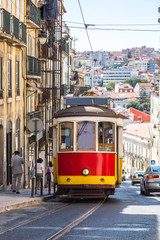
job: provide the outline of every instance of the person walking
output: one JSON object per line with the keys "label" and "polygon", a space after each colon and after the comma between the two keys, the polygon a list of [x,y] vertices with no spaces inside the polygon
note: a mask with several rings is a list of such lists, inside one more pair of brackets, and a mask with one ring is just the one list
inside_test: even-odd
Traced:
{"label": "person walking", "polygon": [[43,159],[42,158],[38,158],[37,161],[37,187],[39,191],[40,189],[41,179],[43,176],[44,169],[43,164],[42,165]]}
{"label": "person walking", "polygon": [[19,151],[16,151],[15,150],[14,155],[11,159],[11,164],[13,176],[13,192],[16,192],[17,194],[21,193],[19,191],[21,183],[22,174],[23,172],[22,168],[22,164],[24,164],[23,158],[19,156],[20,152]]}
{"label": "person walking", "polygon": [[50,180],[50,188],[52,186],[54,179],[53,165],[54,164],[50,161],[48,166],[46,170],[47,181],[49,182]]}

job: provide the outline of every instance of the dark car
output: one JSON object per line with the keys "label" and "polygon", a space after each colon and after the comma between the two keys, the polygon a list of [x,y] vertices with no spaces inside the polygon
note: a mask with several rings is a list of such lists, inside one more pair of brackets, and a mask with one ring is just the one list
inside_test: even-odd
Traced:
{"label": "dark car", "polygon": [[144,171],[135,171],[132,177],[132,185],[136,184],[140,184],[142,177],[143,179]]}
{"label": "dark car", "polygon": [[140,193],[146,195],[147,197],[150,193],[151,192],[160,192],[160,165],[151,165],[149,166],[148,166],[145,172],[144,176],[141,180],[140,187]]}

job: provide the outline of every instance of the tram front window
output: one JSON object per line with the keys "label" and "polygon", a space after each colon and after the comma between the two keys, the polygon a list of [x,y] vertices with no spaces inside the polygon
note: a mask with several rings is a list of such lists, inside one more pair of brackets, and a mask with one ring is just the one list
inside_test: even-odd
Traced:
{"label": "tram front window", "polygon": [[63,151],[71,150],[72,152],[73,148],[73,123],[67,122],[63,122],[65,123],[61,123],[60,126],[60,144],[59,149]]}
{"label": "tram front window", "polygon": [[98,141],[99,151],[101,151],[114,152],[115,150],[115,124],[113,124],[109,122],[99,122],[98,125]]}
{"label": "tram front window", "polygon": [[77,150],[93,150],[94,152],[95,148],[95,123],[86,121],[82,122],[77,123]]}

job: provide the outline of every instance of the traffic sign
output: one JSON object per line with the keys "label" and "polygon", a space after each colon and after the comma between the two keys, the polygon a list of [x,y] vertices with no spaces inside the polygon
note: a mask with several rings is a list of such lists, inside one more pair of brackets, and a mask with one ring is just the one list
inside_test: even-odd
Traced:
{"label": "traffic sign", "polygon": [[151,160],[151,165],[155,165],[155,160]]}
{"label": "traffic sign", "polygon": [[44,128],[43,123],[41,120],[42,119],[37,118],[34,118],[30,119],[28,124],[27,127],[29,130],[31,132],[36,134],[42,131],[43,131]]}

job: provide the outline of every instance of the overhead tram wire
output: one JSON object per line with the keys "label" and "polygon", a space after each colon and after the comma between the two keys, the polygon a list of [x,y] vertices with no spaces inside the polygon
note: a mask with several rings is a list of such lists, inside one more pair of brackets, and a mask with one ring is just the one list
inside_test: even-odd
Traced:
{"label": "overhead tram wire", "polygon": [[[97,26],[159,26],[159,24],[133,24],[135,23],[131,24],[98,24],[94,23],[96,24],[93,23],[91,24],[87,24],[89,27],[90,25],[94,26],[92,25]],[[80,25],[85,25],[83,23],[70,21],[65,21],[66,23],[70,23]]]}
{"label": "overhead tram wire", "polygon": [[87,36],[90,46],[92,53],[93,51],[93,50],[90,39],[88,32],[88,27],[89,25],[85,23],[85,21],[83,13],[80,2],[80,0],[78,0],[79,5],[82,17],[83,21],[83,24],[85,28]]}
{"label": "overhead tram wire", "polygon": [[[160,32],[160,29],[154,29],[156,30],[152,29],[119,29],[115,28],[117,29],[111,28],[87,28],[87,30],[94,30],[109,31],[141,31],[145,32],[143,31],[148,32]],[[82,30],[86,28],[84,27],[70,26],[69,27],[69,28],[78,29],[82,29]],[[87,32],[88,34],[88,31]]]}

